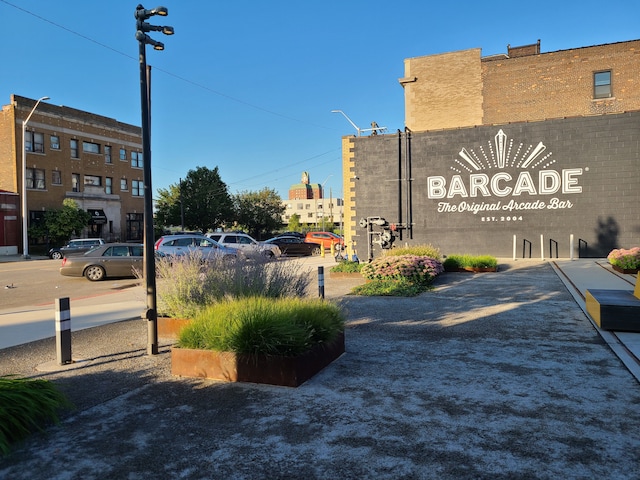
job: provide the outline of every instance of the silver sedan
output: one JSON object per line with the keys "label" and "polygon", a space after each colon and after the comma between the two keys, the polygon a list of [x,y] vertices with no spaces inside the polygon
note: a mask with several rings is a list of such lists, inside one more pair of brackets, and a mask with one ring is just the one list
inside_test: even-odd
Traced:
{"label": "silver sedan", "polygon": [[99,281],[109,277],[136,277],[135,271],[142,272],[144,248],[142,244],[110,243],[95,248],[80,256],[65,257],[60,268],[60,274],[67,276],[85,277],[91,281]]}

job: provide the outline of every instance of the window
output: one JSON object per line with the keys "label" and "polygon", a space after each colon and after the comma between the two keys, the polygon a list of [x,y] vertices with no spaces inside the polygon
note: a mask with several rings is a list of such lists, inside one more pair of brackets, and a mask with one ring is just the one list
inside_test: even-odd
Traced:
{"label": "window", "polygon": [[128,191],[128,185],[127,180],[126,178],[122,178],[120,181],[120,190],[123,191]]}
{"label": "window", "polygon": [[79,192],[80,178],[80,174],[74,173],[72,175],[72,191],[75,192]]}
{"label": "window", "polygon": [[83,141],[83,152],[88,153],[100,154],[100,144],[89,142]]}
{"label": "window", "polygon": [[27,131],[25,134],[25,147],[26,151],[41,153],[44,153],[44,134],[40,133]]}
{"label": "window", "polygon": [[127,161],[126,149],[122,148],[120,148],[119,155],[121,161]]}
{"label": "window", "polygon": [[54,150],[59,150],[60,148],[60,141],[59,136],[55,135],[51,135],[50,138],[50,148]]}
{"label": "window", "polygon": [[144,196],[144,185],[143,181],[133,180],[131,186],[131,191],[133,196]]}
{"label": "window", "polygon": [[74,139],[70,139],[71,158],[79,158],[78,147],[78,140]]}
{"label": "window", "polygon": [[101,177],[97,176],[84,175],[84,185],[101,186],[102,183],[101,178]]}
{"label": "window", "polygon": [[113,163],[112,162],[112,155],[111,157],[112,148],[111,146],[105,145],[104,149],[105,155],[105,162],[109,164]]}
{"label": "window", "polygon": [[58,170],[53,170],[52,173],[52,185],[61,185],[62,183],[61,176],[61,172]]}
{"label": "window", "polygon": [[594,98],[607,98],[612,96],[611,81],[611,71],[603,71],[594,73]]}
{"label": "window", "polygon": [[26,187],[29,189],[34,189],[45,190],[45,169],[26,168]]}
{"label": "window", "polygon": [[112,194],[113,192],[113,178],[111,177],[106,177],[105,180],[105,193],[108,194]]}
{"label": "window", "polygon": [[142,168],[143,166],[143,162],[142,153],[140,152],[136,152],[132,151],[131,154],[131,166],[134,167]]}

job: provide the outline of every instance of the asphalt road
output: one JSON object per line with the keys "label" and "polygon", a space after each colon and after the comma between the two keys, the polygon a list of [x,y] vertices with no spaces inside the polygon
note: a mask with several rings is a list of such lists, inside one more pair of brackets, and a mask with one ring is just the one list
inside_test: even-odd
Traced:
{"label": "asphalt road", "polygon": [[9,309],[28,305],[35,306],[54,304],[56,298],[69,297],[72,301],[94,296],[112,293],[134,287],[139,284],[140,280],[133,278],[110,279],[100,282],[91,282],[82,277],[68,277],[60,275],[59,270],[62,260],[34,260],[20,262],[0,263],[0,309]]}

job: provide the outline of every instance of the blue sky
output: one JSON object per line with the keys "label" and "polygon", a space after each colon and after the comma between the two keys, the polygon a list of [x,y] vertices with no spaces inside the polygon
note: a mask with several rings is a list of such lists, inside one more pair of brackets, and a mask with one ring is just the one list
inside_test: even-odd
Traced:
{"label": "blue sky", "polygon": [[[223,2],[213,1],[169,0],[164,3],[143,4],[148,10],[161,4],[169,9],[168,17],[151,17],[149,24],[174,26],[173,37],[151,31],[151,37],[166,44],[163,52],[147,47],[147,63],[152,66],[152,155],[153,189],[165,188],[198,166],[217,167],[232,193],[271,187],[286,199],[289,185],[300,181],[301,171],[309,171],[311,183],[325,183],[325,196],[342,197],[341,170],[341,137],[356,132],[344,117],[330,110],[341,109],[361,128],[369,128],[372,120],[394,132],[404,128],[404,95],[398,79],[404,76],[404,58],[480,47],[483,55],[506,53],[508,43],[514,46],[533,44],[540,38],[542,53],[640,38],[640,4],[637,0],[516,2],[512,1],[463,2],[327,0],[322,2],[238,0]],[[140,126],[139,68],[134,13],[137,2],[120,0],[98,1],[0,0],[0,49],[3,68],[0,77],[0,104],[8,104],[12,93],[32,98],[51,97],[50,103],[72,107]]]}

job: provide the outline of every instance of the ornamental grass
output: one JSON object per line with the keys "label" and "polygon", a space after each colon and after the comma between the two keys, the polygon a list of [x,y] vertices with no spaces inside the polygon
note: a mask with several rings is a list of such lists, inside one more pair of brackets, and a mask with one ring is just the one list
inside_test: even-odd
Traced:
{"label": "ornamental grass", "polygon": [[181,331],[178,343],[179,348],[205,349],[246,354],[261,354],[287,356],[295,356],[307,351],[317,344],[332,341],[344,330],[344,316],[340,308],[332,303],[317,299],[285,298],[269,298],[255,296],[236,299],[228,299],[209,306],[198,313],[192,322]]}
{"label": "ornamental grass", "polygon": [[456,254],[452,254],[445,259],[443,263],[445,269],[470,268],[497,268],[498,262],[495,257],[488,255],[475,255],[464,254],[460,255]]}

